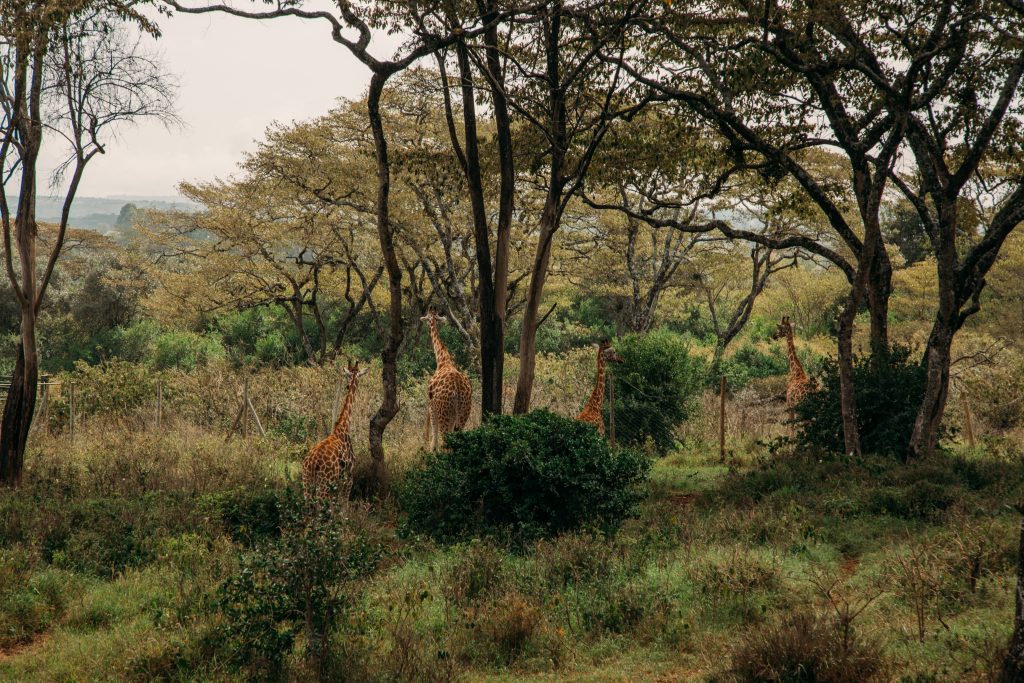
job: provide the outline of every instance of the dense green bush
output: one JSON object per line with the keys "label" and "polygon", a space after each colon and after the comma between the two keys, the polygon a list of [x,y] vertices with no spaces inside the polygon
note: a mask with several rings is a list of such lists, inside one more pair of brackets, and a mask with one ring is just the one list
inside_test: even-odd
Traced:
{"label": "dense green bush", "polygon": [[220,492],[198,499],[197,506],[200,510],[212,512],[221,523],[235,542],[250,545],[261,540],[279,536],[281,521],[280,511],[283,494],[280,490],[268,487],[263,489],[241,488]]}
{"label": "dense green bush", "polygon": [[752,344],[747,343],[742,346],[731,356],[720,361],[717,368],[709,374],[709,382],[716,383],[723,374],[726,378],[730,388],[737,389],[747,386],[753,379],[783,375],[788,372],[788,360],[785,353],[780,345],[773,346],[768,352],[762,351]]}
{"label": "dense green bush", "polygon": [[489,417],[480,428],[448,435],[445,449],[427,456],[425,463],[408,473],[396,492],[399,504],[405,514],[404,531],[425,534],[445,543],[482,535],[517,541],[554,535],[569,530],[590,527],[611,531],[634,510],[642,495],[640,485],[650,468],[647,458],[635,450],[614,449],[589,425],[541,410],[526,415]]}
{"label": "dense green bush", "polygon": [[[690,355],[687,343],[682,337],[666,330],[657,330],[646,334],[629,335],[615,342],[615,348],[625,361],[613,368],[615,387],[615,421],[617,439],[628,446],[650,446],[656,453],[665,454],[675,446],[675,429],[689,417],[695,408],[698,394],[705,382],[706,366],[700,358]],[[606,403],[606,413],[610,408]]]}
{"label": "dense green bush", "polygon": [[[873,364],[870,357],[858,356],[854,358],[854,376],[858,423],[862,450],[867,453],[903,457],[908,446],[917,409],[923,395],[926,378],[924,368],[914,359],[912,350],[908,346],[893,345],[886,357]],[[840,452],[844,449],[838,365],[833,359],[823,361],[820,387],[796,407],[796,417],[802,423],[798,435],[798,443],[805,447]]]}
{"label": "dense green bush", "polygon": [[159,334],[153,342],[152,364],[159,369],[177,368],[188,371],[194,370],[197,366],[204,365],[214,360],[224,358],[227,354],[218,337],[214,335],[201,335],[189,332],[171,330]]}

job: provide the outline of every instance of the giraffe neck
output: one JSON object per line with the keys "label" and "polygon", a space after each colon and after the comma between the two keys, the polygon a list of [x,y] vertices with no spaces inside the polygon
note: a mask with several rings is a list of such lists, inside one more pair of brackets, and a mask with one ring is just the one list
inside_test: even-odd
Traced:
{"label": "giraffe neck", "polygon": [[603,349],[599,349],[597,363],[597,375],[594,389],[587,403],[587,407],[600,409],[602,405],[604,394],[606,370]]}
{"label": "giraffe neck", "polygon": [[354,376],[350,381],[347,395],[340,411],[332,432],[332,435],[338,438],[342,438],[348,434],[352,404],[353,404],[356,391],[357,381]]}
{"label": "giraffe neck", "polygon": [[437,369],[453,365],[453,362],[449,352],[440,337],[435,320],[431,319],[429,323],[430,334],[436,360]]}
{"label": "giraffe neck", "polygon": [[801,378],[806,376],[805,372],[796,352],[793,330],[789,330],[787,334],[787,352],[789,363],[789,371],[790,377]]}

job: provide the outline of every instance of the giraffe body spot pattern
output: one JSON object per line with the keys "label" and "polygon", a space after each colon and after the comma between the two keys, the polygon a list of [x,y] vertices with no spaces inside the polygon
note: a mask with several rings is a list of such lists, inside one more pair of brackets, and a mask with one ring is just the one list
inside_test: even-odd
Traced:
{"label": "giraffe body spot pattern", "polygon": [[338,494],[342,501],[347,501],[352,487],[352,472],[354,461],[354,451],[349,430],[351,411],[359,378],[366,373],[366,369],[360,370],[356,363],[347,365],[345,372],[348,382],[347,394],[331,434],[313,446],[304,460],[302,466],[302,477],[306,497],[325,498],[330,492],[331,487],[336,485]]}
{"label": "giraffe body spot pattern", "polygon": [[422,319],[428,323],[436,360],[436,369],[428,385],[428,394],[425,435],[425,441],[428,448],[434,450],[447,433],[463,429],[468,421],[472,402],[472,386],[466,374],[459,370],[439,335],[437,323],[445,319],[430,308]]}

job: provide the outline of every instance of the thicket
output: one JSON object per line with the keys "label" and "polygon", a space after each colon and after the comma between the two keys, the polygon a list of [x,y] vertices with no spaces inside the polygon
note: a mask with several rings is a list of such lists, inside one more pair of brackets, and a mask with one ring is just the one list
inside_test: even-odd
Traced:
{"label": "thicket", "polygon": [[539,409],[523,416],[490,416],[479,428],[448,435],[445,449],[428,455],[422,465],[409,471],[397,490],[397,501],[404,514],[403,527],[406,533],[422,534],[446,543],[481,536],[490,536],[515,543],[552,536],[571,530],[590,528],[610,532],[635,511],[643,495],[641,487],[650,466],[644,454],[632,449],[614,449],[589,425]]}
{"label": "thicket", "polygon": [[358,582],[372,574],[384,556],[384,548],[341,509],[327,500],[304,500],[299,487],[290,487],[279,500],[280,534],[266,538],[239,557],[238,569],[221,584],[216,593],[216,606],[223,618],[215,635],[225,659],[244,671],[248,680],[280,680],[286,660],[300,636],[304,637],[307,662],[316,672],[316,680],[332,680],[339,665],[332,661],[328,638],[339,625],[346,609],[356,601]]}
{"label": "thicket", "polygon": [[[611,368],[615,384],[615,419],[617,440],[626,445],[646,448],[660,455],[667,453],[676,445],[675,430],[697,409],[697,397],[705,385],[707,370],[705,363],[699,358],[691,354],[685,338],[662,328],[645,334],[630,334],[615,342],[615,348],[625,361]],[[605,404],[606,422],[610,405]]]}
{"label": "thicket", "polygon": [[[881,359],[859,354],[854,360],[855,397],[862,450],[866,453],[902,457],[906,452],[926,382],[925,369],[918,361],[919,355],[909,346],[894,344]],[[842,452],[844,448],[838,365],[834,359],[824,359],[818,378],[820,386],[796,407],[796,417],[801,424],[797,438],[798,444],[806,449]]]}

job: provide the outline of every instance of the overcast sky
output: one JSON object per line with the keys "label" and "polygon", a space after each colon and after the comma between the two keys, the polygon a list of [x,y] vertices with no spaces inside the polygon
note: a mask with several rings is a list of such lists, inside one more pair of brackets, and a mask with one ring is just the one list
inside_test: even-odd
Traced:
{"label": "overcast sky", "polygon": [[199,15],[176,14],[172,19],[161,18],[162,37],[154,44],[180,85],[176,109],[184,122],[184,128],[168,130],[155,121],[121,129],[117,140],[108,145],[106,154],[91,161],[79,190],[79,196],[144,195],[174,195],[181,180],[200,180],[232,174],[244,150],[251,150],[271,122],[301,120],[327,112],[339,97],[360,97],[369,81],[369,71],[331,39],[328,23],[288,19],[257,21],[213,14]]}

